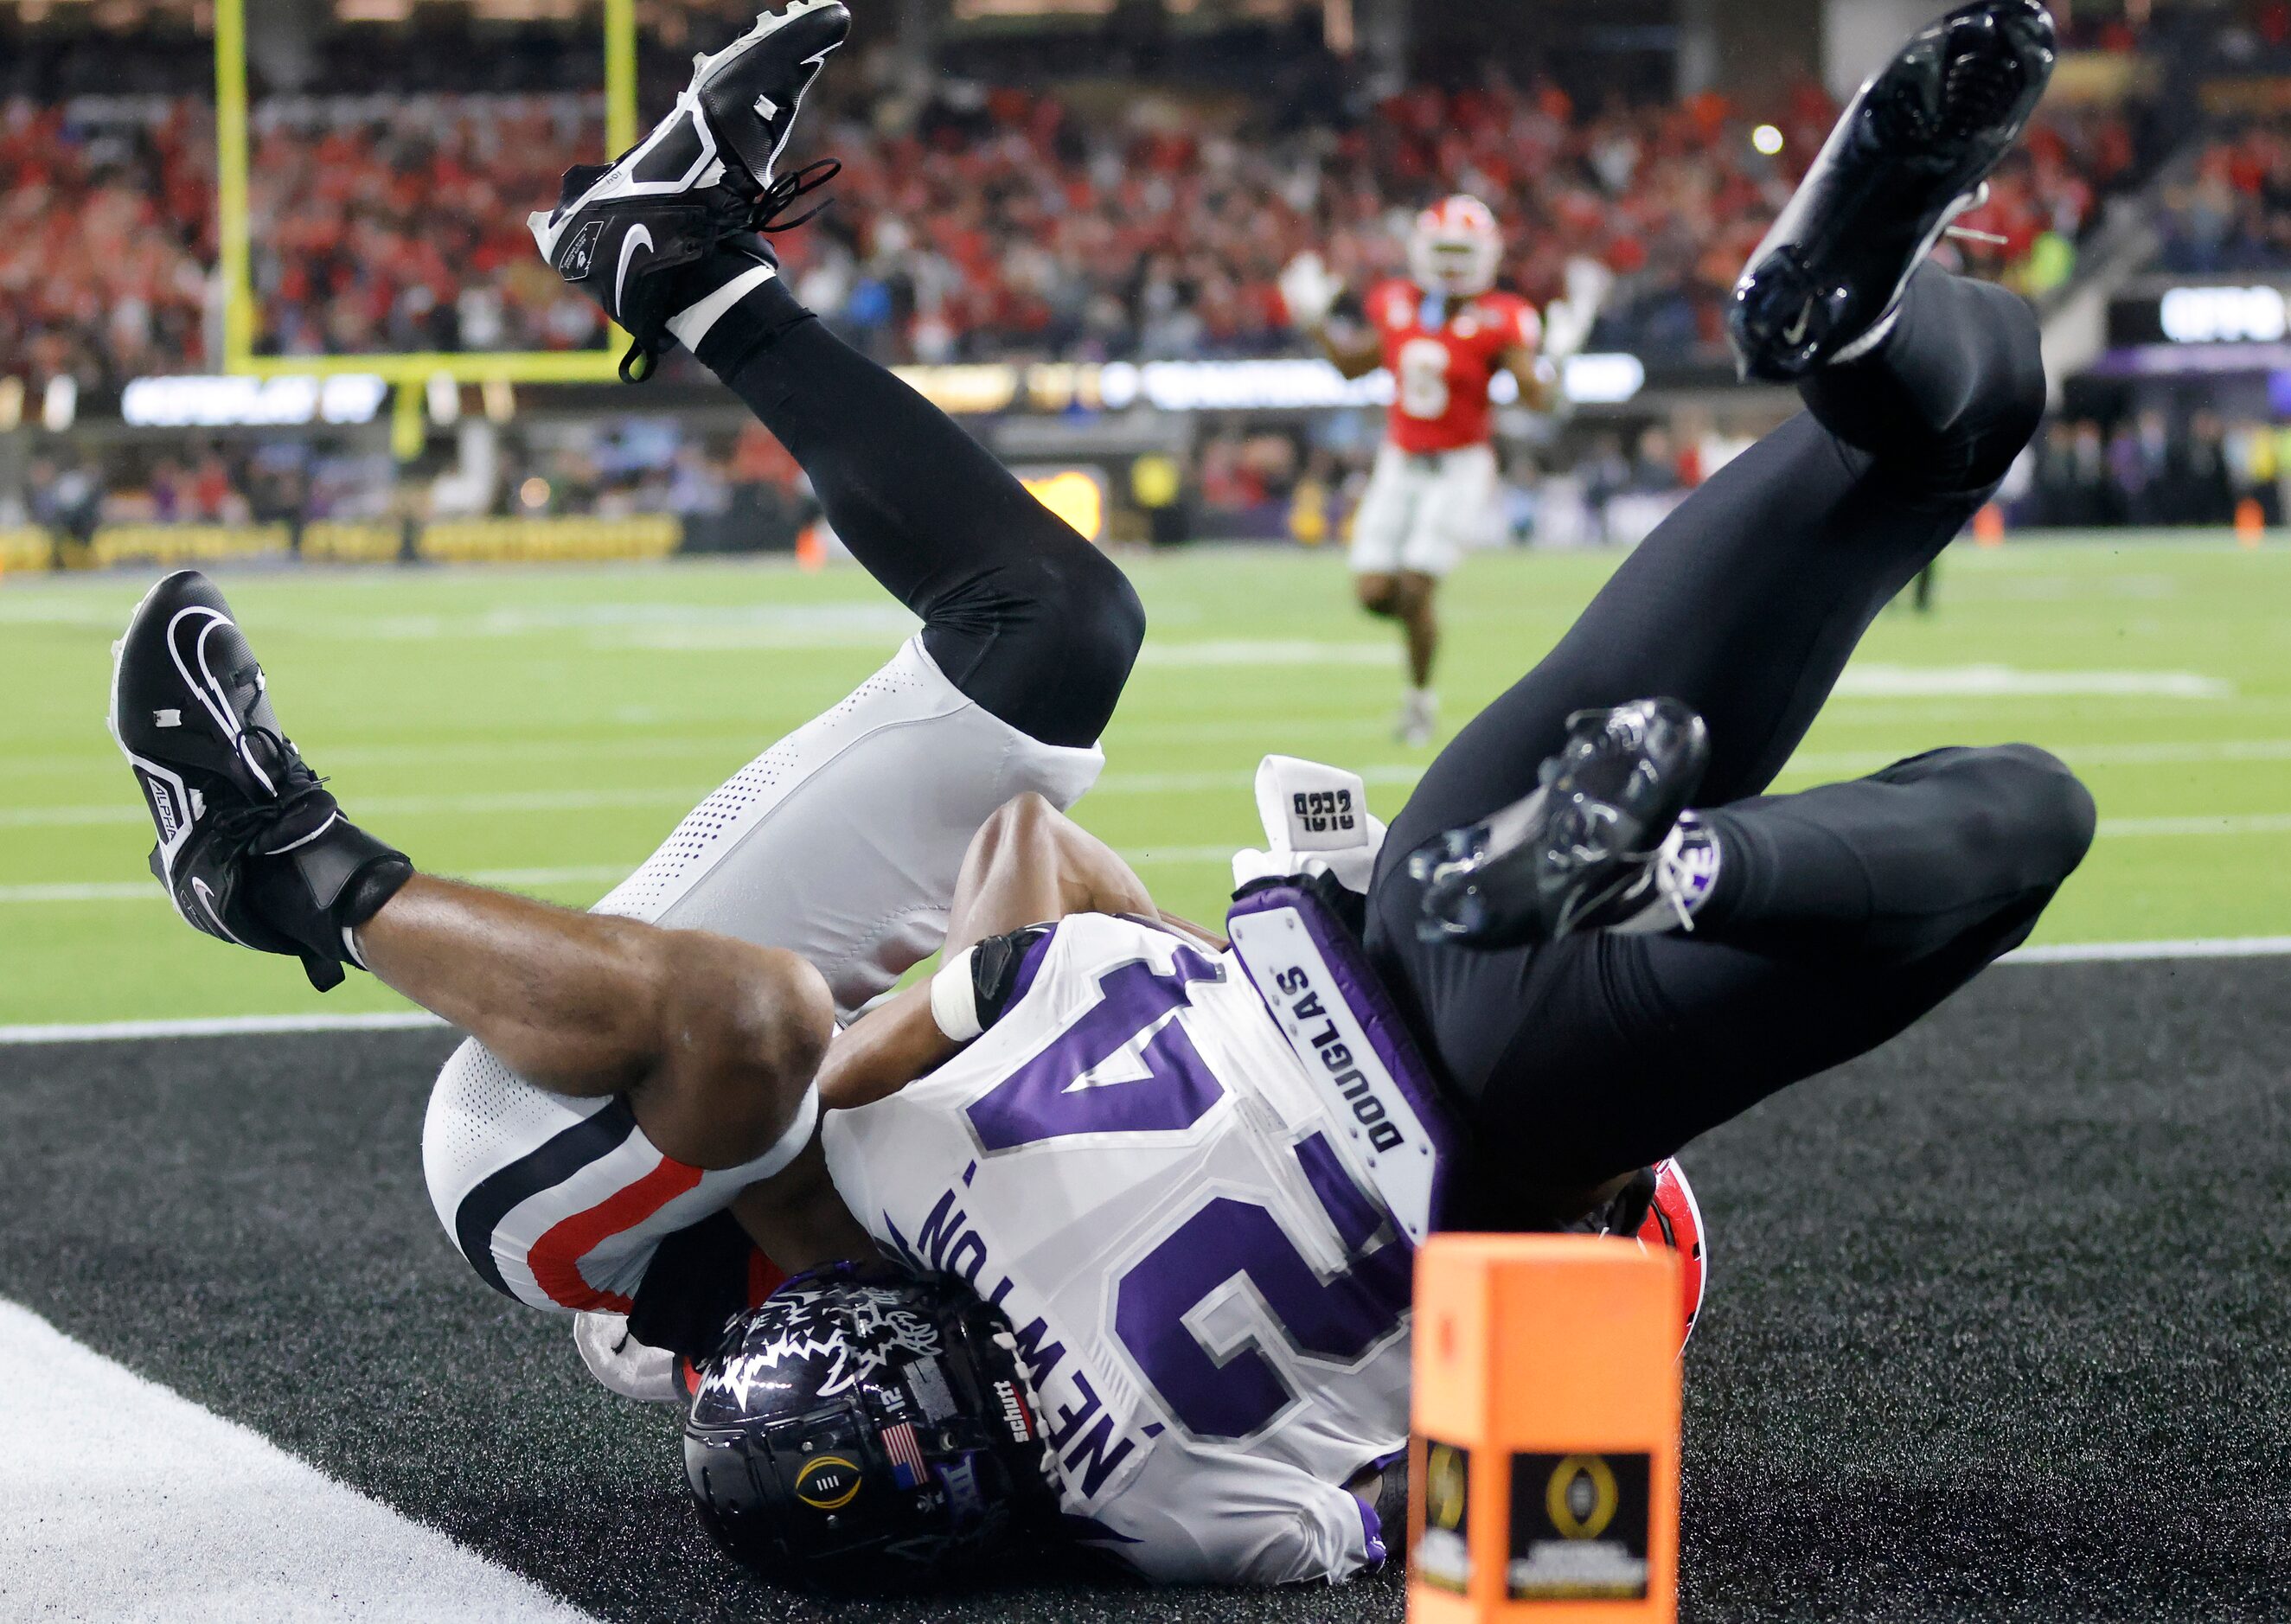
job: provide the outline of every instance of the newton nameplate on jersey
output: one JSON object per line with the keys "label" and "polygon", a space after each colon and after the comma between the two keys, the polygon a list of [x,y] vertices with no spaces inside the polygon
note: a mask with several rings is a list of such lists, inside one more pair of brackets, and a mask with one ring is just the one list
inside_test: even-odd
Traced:
{"label": "newton nameplate on jersey", "polygon": [[1236,904],[1226,923],[1233,949],[1331,1115],[1346,1128],[1342,1150],[1368,1178],[1411,1244],[1420,1244],[1434,1228],[1444,1160],[1445,1132],[1422,1065],[1377,996],[1349,941],[1310,893],[1293,886],[1274,885],[1251,892]]}

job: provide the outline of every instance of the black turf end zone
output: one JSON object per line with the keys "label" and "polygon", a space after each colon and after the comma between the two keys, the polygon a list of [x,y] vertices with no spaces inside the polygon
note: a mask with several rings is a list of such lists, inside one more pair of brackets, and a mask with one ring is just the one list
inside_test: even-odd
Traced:
{"label": "black turf end zone", "polygon": [[[1686,1154],[1712,1239],[1710,1297],[1688,1358],[1683,1614],[1690,1620],[2280,1620],[2291,1576],[2291,961],[2000,969],[1879,1055],[1780,1097]],[[581,1371],[566,1323],[517,1307],[480,1285],[438,1231],[420,1178],[419,1120],[443,1036],[389,1033],[0,1049],[0,1289],[76,1336],[606,1617],[631,1620],[1047,1621],[1400,1619],[1396,1582],[1275,1594],[1176,1593],[1062,1582],[907,1606],[824,1604],[761,1588],[711,1554],[685,1505],[672,1418],[612,1399]]]}

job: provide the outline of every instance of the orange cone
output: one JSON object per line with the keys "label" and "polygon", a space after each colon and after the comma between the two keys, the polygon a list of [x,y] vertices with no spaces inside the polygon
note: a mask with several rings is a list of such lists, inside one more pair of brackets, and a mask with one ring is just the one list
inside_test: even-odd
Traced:
{"label": "orange cone", "polygon": [[1976,544],[1984,548],[1998,547],[2004,544],[2006,527],[2004,512],[1998,504],[1991,502],[1983,505],[1973,517],[1973,533]]}
{"label": "orange cone", "polygon": [[814,573],[824,568],[827,558],[827,551],[817,523],[804,526],[796,538],[795,557],[799,568],[807,573]]}
{"label": "orange cone", "polygon": [[2263,512],[2260,503],[2255,497],[2247,496],[2238,502],[2234,515],[2234,530],[2240,545],[2246,548],[2255,548],[2260,545],[2264,528]]}

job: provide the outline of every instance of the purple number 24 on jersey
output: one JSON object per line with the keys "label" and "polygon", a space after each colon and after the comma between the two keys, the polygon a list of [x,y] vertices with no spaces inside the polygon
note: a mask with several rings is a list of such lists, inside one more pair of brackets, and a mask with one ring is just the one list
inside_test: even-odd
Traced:
{"label": "purple number 24 on jersey", "polygon": [[[1219,1360],[1184,1325],[1185,1315],[1237,1276],[1254,1288],[1290,1349],[1302,1356],[1351,1366],[1398,1329],[1409,1302],[1413,1254],[1399,1227],[1355,1181],[1324,1137],[1315,1132],[1292,1146],[1306,1181],[1347,1250],[1347,1266],[1326,1277],[1265,1205],[1228,1196],[1208,1198],[1125,1271],[1114,1290],[1114,1332],[1179,1425],[1196,1437],[1230,1441],[1252,1435],[1274,1420],[1298,1396],[1256,1335]],[[1226,1094],[1182,1023],[1193,984],[1223,980],[1223,968],[1182,945],[1166,973],[1140,960],[1117,967],[1099,978],[1100,997],[1043,1049],[969,1107],[969,1116],[986,1151],[1010,1150],[1085,1134],[1185,1131],[1202,1120]],[[1137,1080],[1087,1086],[1090,1073],[1144,1038],[1135,1051],[1147,1075]]]}

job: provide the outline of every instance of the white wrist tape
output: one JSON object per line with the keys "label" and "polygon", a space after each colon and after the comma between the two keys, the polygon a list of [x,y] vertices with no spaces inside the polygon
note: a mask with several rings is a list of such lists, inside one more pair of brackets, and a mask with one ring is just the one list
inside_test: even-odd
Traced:
{"label": "white wrist tape", "polygon": [[984,1028],[978,1013],[973,974],[974,948],[967,948],[945,962],[935,974],[930,984],[930,1005],[935,1024],[948,1039],[960,1044],[972,1041],[982,1034]]}

